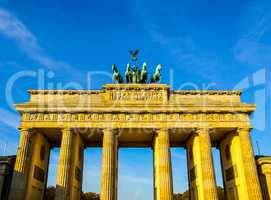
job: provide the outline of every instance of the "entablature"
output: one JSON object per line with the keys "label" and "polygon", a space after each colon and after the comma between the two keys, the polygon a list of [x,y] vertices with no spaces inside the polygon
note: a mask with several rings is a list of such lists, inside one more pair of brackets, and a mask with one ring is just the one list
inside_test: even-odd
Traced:
{"label": "entablature", "polygon": [[15,105],[17,110],[21,113],[30,112],[128,112],[148,112],[152,113],[161,112],[163,113],[168,112],[189,112],[193,113],[202,112],[206,113],[211,112],[220,112],[230,113],[234,112],[249,113],[255,111],[255,105],[242,103],[240,99],[241,91],[237,90],[170,90],[169,85],[163,84],[105,84],[102,90],[29,90],[30,102]]}

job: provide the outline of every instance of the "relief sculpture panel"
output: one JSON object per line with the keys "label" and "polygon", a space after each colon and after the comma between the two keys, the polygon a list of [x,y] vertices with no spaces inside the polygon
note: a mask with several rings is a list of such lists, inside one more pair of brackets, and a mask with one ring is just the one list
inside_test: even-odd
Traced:
{"label": "relief sculpture panel", "polygon": [[249,119],[247,114],[238,113],[236,114],[229,113],[227,114],[195,114],[173,113],[137,113],[139,114],[131,113],[73,113],[75,114],[67,113],[52,113],[48,114],[38,113],[24,113],[22,117],[22,121],[64,121],[62,122],[71,121],[242,121],[247,122]]}

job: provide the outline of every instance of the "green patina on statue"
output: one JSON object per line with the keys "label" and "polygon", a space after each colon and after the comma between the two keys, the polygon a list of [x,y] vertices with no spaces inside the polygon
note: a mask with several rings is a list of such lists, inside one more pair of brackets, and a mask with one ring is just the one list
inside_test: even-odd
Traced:
{"label": "green patina on statue", "polygon": [[140,82],[143,83],[147,83],[147,63],[145,62],[144,61],[140,75]]}
{"label": "green patina on statue", "polygon": [[113,82],[116,83],[123,83],[123,78],[119,72],[117,68],[116,64],[114,64],[112,65],[113,75]]}
{"label": "green patina on statue", "polygon": [[156,83],[160,81],[161,79],[161,69],[162,67],[159,63],[156,68],[155,72],[151,77],[151,83]]}
{"label": "green patina on statue", "polygon": [[[139,51],[140,50],[130,50],[131,58],[134,64],[131,67],[130,63],[127,64],[125,73],[126,83],[139,83],[144,84],[148,83],[147,63],[145,61],[143,64],[141,70],[139,70],[136,63],[137,59],[137,55]],[[158,83],[161,79],[161,70],[162,66],[159,64],[158,64],[155,71],[151,76],[150,83]],[[119,72],[115,63],[112,67],[113,72],[113,76],[112,78],[114,83],[123,83],[123,78]]]}

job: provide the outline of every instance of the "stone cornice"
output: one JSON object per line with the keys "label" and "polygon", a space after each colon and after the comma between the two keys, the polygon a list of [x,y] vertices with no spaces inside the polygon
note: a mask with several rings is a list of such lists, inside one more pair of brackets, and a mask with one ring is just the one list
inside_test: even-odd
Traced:
{"label": "stone cornice", "polygon": [[170,86],[166,84],[106,84],[102,87],[106,90],[118,90],[122,89],[129,90],[142,90],[142,89],[146,90],[151,89],[168,90],[170,89]]}
{"label": "stone cornice", "polygon": [[234,105],[174,105],[150,105],[146,106],[142,105],[100,105],[90,106],[92,105],[85,106],[67,105],[63,106],[51,105],[18,104],[14,106],[18,109],[16,110],[22,113],[25,112],[127,112],[127,111],[136,113],[140,112],[157,113],[159,112],[164,113],[168,112],[171,113],[176,112],[191,113],[195,113],[202,112],[206,113],[210,112],[215,113],[231,113],[240,112],[249,114],[255,110],[255,105],[251,104],[241,104],[233,106]]}
{"label": "stone cornice", "polygon": [[28,90],[28,93],[31,95],[48,95],[46,94],[54,95],[60,95],[69,94],[67,95],[80,94],[78,95],[85,94],[89,95],[92,94],[99,94],[105,92],[102,90]]}
{"label": "stone cornice", "polygon": [[271,156],[261,156],[257,157],[256,155],[256,162],[260,165],[267,164],[271,164]]}
{"label": "stone cornice", "polygon": [[173,90],[172,92],[173,94],[190,95],[236,95],[240,96],[242,93],[242,91],[240,90]]}
{"label": "stone cornice", "polygon": [[[171,92],[172,94],[189,95],[236,95],[240,96],[243,92],[239,90],[172,90]],[[100,94],[104,92],[104,90],[28,90],[29,95],[35,95],[39,94],[42,95],[51,94],[55,95],[70,94],[68,95],[77,94]],[[162,84],[156,85],[158,84],[154,84],[150,85],[145,85],[147,86],[138,85],[136,89],[169,89],[169,86]],[[124,85],[118,88],[118,84],[109,84],[104,86],[105,89],[135,89],[135,84]]]}
{"label": "stone cornice", "polygon": [[69,112],[73,113],[80,112],[99,112],[103,113],[107,112],[116,113],[120,112],[143,113],[175,113],[173,112],[182,113],[245,113],[249,114],[255,110],[255,105],[242,103],[240,99],[241,91],[239,90],[170,90],[170,86],[166,84],[104,84],[102,90],[29,90],[30,97],[30,101],[25,103],[15,105],[16,109],[21,113],[34,112]]}

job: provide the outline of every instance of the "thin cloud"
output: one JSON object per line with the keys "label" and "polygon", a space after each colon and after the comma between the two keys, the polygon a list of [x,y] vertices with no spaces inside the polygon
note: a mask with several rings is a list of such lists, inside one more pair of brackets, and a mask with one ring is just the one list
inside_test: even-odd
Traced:
{"label": "thin cloud", "polygon": [[134,176],[124,175],[126,176],[122,176],[121,178],[128,182],[136,183],[145,184],[152,184],[152,179],[144,177],[140,177]]}
{"label": "thin cloud", "polygon": [[62,61],[56,60],[47,55],[44,50],[40,45],[37,38],[27,27],[24,23],[13,14],[6,10],[0,8],[0,33],[14,41],[17,45],[29,58],[47,68],[51,70],[61,70],[78,77],[78,81],[79,80],[84,77],[83,73],[70,65]]}
{"label": "thin cloud", "polygon": [[[152,13],[148,8],[144,6],[144,2],[136,1],[131,1],[133,5],[131,6],[136,14],[142,25],[150,37],[152,41],[153,41],[159,44],[168,51],[177,64],[182,67],[182,69],[188,71],[186,72],[191,72],[191,67],[198,68],[192,72],[197,74],[205,79],[214,80],[218,80],[222,73],[216,70],[219,64],[216,58],[208,56],[203,54],[199,51],[195,42],[191,36],[186,34],[181,33],[177,36],[172,36],[166,35],[155,20],[155,17],[150,13]],[[208,76],[205,75],[208,74]]]}
{"label": "thin cloud", "polygon": [[[18,145],[18,143],[14,141],[10,141],[10,139],[4,138],[1,135],[0,148],[0,156],[3,156],[12,155],[16,154],[16,150]],[[7,132],[6,134],[8,134]]]}
{"label": "thin cloud", "polygon": [[241,36],[239,40],[234,47],[234,55],[235,59],[241,62],[254,65],[261,65],[263,68],[266,64],[271,63],[271,45],[265,44],[262,40],[267,32],[271,27],[271,3],[266,0],[262,1],[254,1],[248,4],[241,18],[240,22],[240,26],[242,30]]}
{"label": "thin cloud", "polygon": [[265,67],[265,65],[269,63],[270,66],[271,60],[271,47],[270,45],[262,44],[258,42],[253,40],[249,40],[242,38],[236,45],[234,49],[234,53],[235,59],[236,59],[241,62],[254,65],[258,65],[258,67]]}
{"label": "thin cloud", "polygon": [[1,9],[0,12],[0,31],[2,34],[15,41],[18,46],[25,52],[28,57],[46,67],[51,68],[59,66],[58,62],[55,61],[50,58],[44,54],[42,49],[39,44],[34,34],[30,31],[28,29],[17,17],[5,10]]}
{"label": "thin cloud", "polygon": [[17,129],[20,123],[20,115],[9,111],[2,108],[0,108],[0,114],[1,118],[0,119],[0,123],[2,123],[14,129]]}
{"label": "thin cloud", "polygon": [[186,154],[185,153],[181,153],[173,151],[171,151],[171,157],[179,160],[186,160]]}

